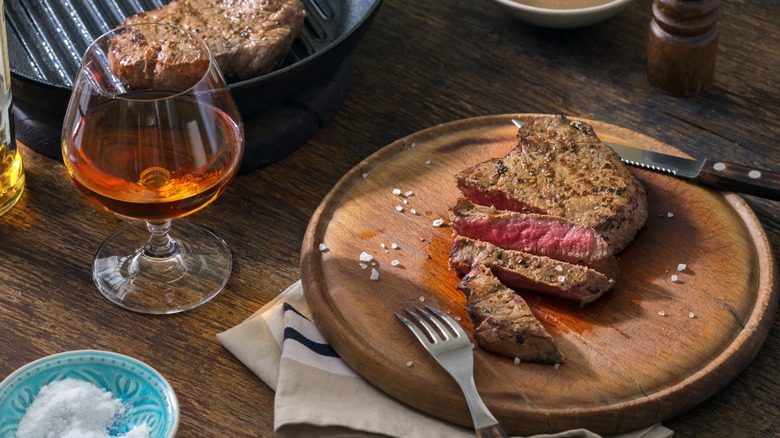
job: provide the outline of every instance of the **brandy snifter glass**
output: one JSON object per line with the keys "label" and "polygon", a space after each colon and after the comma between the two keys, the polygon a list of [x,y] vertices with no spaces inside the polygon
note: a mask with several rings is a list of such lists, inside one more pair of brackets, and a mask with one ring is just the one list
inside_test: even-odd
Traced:
{"label": "brandy snifter glass", "polygon": [[237,173],[244,151],[244,131],[240,115],[224,79],[207,46],[195,35],[178,27],[162,24],[140,24],[115,29],[99,37],[86,51],[74,85],[62,132],[62,153],[69,177],[87,198],[112,213],[135,221],[111,235],[100,247],[93,263],[93,280],[102,294],[116,304],[137,312],[159,314],[174,313],[194,308],[217,295],[227,283],[232,267],[232,256],[225,242],[209,229],[185,217],[207,206],[222,193]]}

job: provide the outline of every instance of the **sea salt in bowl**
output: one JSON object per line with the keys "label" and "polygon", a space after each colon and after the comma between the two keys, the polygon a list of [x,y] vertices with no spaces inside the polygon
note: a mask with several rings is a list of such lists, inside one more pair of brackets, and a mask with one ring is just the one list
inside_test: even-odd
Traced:
{"label": "sea salt in bowl", "polygon": [[52,382],[70,378],[88,382],[111,393],[113,397],[122,401],[126,408],[126,413],[117,420],[110,435],[122,436],[135,427],[147,424],[152,438],[169,438],[175,436],[179,425],[179,406],[174,392],[167,380],[155,370],[144,363],[130,357],[111,352],[94,350],[78,350],[48,356],[25,365],[0,382],[0,437],[15,437],[20,421],[42,387]]}
{"label": "sea salt in bowl", "polygon": [[584,27],[606,20],[619,12],[634,0],[495,0],[498,5],[521,21],[543,27],[561,29]]}

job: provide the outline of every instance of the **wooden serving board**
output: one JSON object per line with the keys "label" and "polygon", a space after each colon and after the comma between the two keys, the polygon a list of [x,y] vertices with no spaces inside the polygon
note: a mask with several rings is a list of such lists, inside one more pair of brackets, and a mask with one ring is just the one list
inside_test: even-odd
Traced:
{"label": "wooden serving board", "polygon": [[[649,194],[649,220],[632,244],[619,255],[621,274],[616,286],[596,302],[584,308],[553,298],[521,292],[561,346],[566,362],[558,367],[531,363],[514,364],[513,360],[475,348],[475,382],[487,406],[512,434],[535,434],[583,427],[604,435],[632,430],[671,418],[710,397],[746,367],[764,342],[777,307],[778,288],[775,262],[762,226],[740,196],[712,191],[663,174],[636,169]],[[446,218],[458,194],[453,174],[484,160],[502,156],[517,143],[512,117],[530,121],[531,114],[509,114],[468,119],[430,128],[396,141],[372,155],[342,178],[315,212],[305,237],[302,252],[302,282],[316,323],[345,362],[376,387],[401,401],[441,419],[468,427],[471,421],[463,397],[453,380],[440,368],[393,313],[404,308],[428,303],[457,317],[468,333],[472,330],[463,295],[454,288],[459,280],[446,264],[453,234],[449,226],[433,227],[434,219]],[[603,139],[682,156],[676,149],[634,131],[586,119]],[[373,255],[379,279],[370,280],[370,270],[359,267],[361,251]],[[406,198],[392,194],[393,188],[414,193]],[[678,273],[678,264],[686,264],[685,270]]]}

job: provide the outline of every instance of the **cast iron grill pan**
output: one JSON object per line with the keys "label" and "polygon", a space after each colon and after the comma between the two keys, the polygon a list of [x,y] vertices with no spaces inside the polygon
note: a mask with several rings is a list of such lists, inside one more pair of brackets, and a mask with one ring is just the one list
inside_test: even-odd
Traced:
{"label": "cast iron grill pan", "polygon": [[[163,6],[167,0],[16,0],[5,3],[9,55],[15,106],[24,123],[34,128],[20,130],[36,135],[35,144],[28,144],[32,149],[54,158],[59,156],[59,131],[82,55],[90,43],[100,35],[118,26],[126,17]],[[348,77],[342,64],[364,35],[382,0],[303,0],[307,15],[302,32],[294,42],[291,52],[269,73],[242,81],[226,78],[245,121],[293,102],[295,106],[307,106],[305,100],[313,95],[317,102],[328,102],[327,112],[334,112],[333,99],[342,99],[344,84],[333,83]],[[320,126],[331,114],[320,114],[319,108],[308,108],[308,112],[316,114]],[[265,163],[275,157],[254,157],[254,162]],[[278,144],[276,150],[286,149]]]}
{"label": "cast iron grill pan", "polygon": [[[5,3],[8,38],[12,76],[19,92],[15,89],[15,98],[27,102],[40,102],[38,92],[53,99],[45,100],[51,112],[64,115],[71,89],[83,52],[94,39],[117,26],[128,16],[160,7],[168,2],[161,0],[84,0],[69,2],[58,0],[16,0]],[[362,36],[382,0],[303,0],[307,13],[305,25],[290,54],[282,60],[273,72],[244,81],[231,81],[230,85],[239,106],[245,114],[270,106],[293,94],[318,78],[326,76],[342,61]]]}

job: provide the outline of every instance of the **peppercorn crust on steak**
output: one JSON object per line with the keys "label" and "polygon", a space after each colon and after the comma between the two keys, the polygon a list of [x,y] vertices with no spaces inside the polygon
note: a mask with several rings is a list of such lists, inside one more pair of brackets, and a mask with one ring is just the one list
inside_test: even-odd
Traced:
{"label": "peppercorn crust on steak", "polygon": [[647,198],[643,186],[621,161],[617,153],[600,141],[589,124],[579,121],[571,121],[564,116],[538,117],[518,130],[518,146],[503,157],[481,163],[456,174],[456,182],[463,195],[474,203],[506,210],[549,215],[591,228],[598,232],[607,243],[613,254],[625,248],[644,225],[647,218]]}
{"label": "peppercorn crust on steak", "polygon": [[463,278],[457,288],[467,296],[467,309],[474,324],[474,339],[481,348],[523,361],[530,361],[555,364],[562,363],[564,359],[555,341],[534,315],[526,301],[511,289],[502,284],[489,268],[478,263]]}
{"label": "peppercorn crust on steak", "polygon": [[546,257],[508,249],[504,249],[487,242],[475,240],[462,236],[457,236],[451,249],[449,260],[450,268],[465,276],[475,265],[483,265],[491,269],[494,273],[505,285],[521,290],[530,290],[556,296],[573,301],[583,306],[597,299],[614,285],[614,280],[599,272],[584,266],[565,262]]}
{"label": "peppercorn crust on steak", "polygon": [[[174,0],[161,8],[141,13],[127,18],[122,25],[150,23],[163,23],[175,25],[193,32],[204,40],[224,75],[242,80],[251,78],[272,71],[280,60],[288,54],[295,39],[301,31],[306,14],[302,0]],[[203,72],[202,61],[176,55],[176,42],[170,34],[117,35],[111,45],[113,61],[111,65],[112,70],[134,87],[154,85],[159,88],[174,88],[176,78],[192,76],[196,72]]]}

